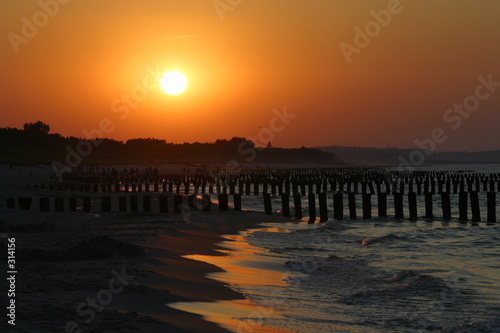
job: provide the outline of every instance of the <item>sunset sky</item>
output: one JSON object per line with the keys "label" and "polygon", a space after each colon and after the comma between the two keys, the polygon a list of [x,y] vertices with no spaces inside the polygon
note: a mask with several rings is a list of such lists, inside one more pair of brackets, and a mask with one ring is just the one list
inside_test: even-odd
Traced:
{"label": "sunset sky", "polygon": [[[437,150],[500,150],[500,1],[496,0],[349,0],[175,0],[16,0],[0,1],[1,65],[1,127],[21,127],[26,122],[42,121],[50,124],[52,131],[67,136],[84,137],[83,131],[97,129],[104,118],[110,120],[106,137],[121,140],[142,137],[154,137],[177,143],[198,141],[205,142],[236,136],[267,139],[273,128],[273,145],[280,147],[343,145],[348,146],[414,148],[416,140],[429,139],[434,128],[442,128],[447,138],[436,145]],[[161,75],[171,69],[186,75],[188,86],[184,93],[174,96],[166,95],[158,85]],[[465,101],[480,103],[475,111],[460,113],[446,110]],[[479,76],[499,83],[480,88]],[[284,122],[273,118],[286,107],[287,117]],[[368,27],[369,41],[357,35]]]}

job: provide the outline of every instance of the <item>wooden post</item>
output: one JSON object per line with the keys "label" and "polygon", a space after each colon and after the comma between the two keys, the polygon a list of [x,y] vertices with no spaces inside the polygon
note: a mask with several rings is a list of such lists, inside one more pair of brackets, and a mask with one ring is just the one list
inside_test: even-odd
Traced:
{"label": "wooden post", "polygon": [[90,213],[91,211],[91,202],[90,197],[84,197],[83,200],[83,209],[85,213]]}
{"label": "wooden post", "polygon": [[387,217],[387,193],[379,193],[378,196],[378,213],[379,217]]}
{"label": "wooden post", "polygon": [[294,200],[294,214],[296,219],[302,219],[302,210],[301,201],[301,197],[300,193],[297,192],[293,194]]}
{"label": "wooden post", "polygon": [[127,210],[127,197],[125,196],[119,196],[118,200],[119,206],[119,211],[122,212],[126,212]]}
{"label": "wooden post", "polygon": [[372,181],[369,181],[368,183],[369,189],[371,194],[375,194],[376,193],[375,190],[374,186]]}
{"label": "wooden post", "polygon": [[363,216],[363,220],[368,220],[372,218],[372,211],[371,198],[371,194],[364,193],[366,194],[362,194],[362,200]]}
{"label": "wooden post", "polygon": [[330,191],[334,192],[335,190],[336,192],[337,183],[336,179],[331,179],[330,182]]}
{"label": "wooden post", "polygon": [[314,223],[316,219],[316,213],[315,198],[315,194],[311,192],[308,195],[308,199],[309,217],[309,223]]}
{"label": "wooden post", "polygon": [[289,198],[289,194],[287,193],[283,193],[281,194],[282,204],[282,215],[285,217],[290,217],[290,211]]}
{"label": "wooden post", "polygon": [[417,179],[416,183],[417,191],[417,195],[421,195],[422,193],[422,184],[420,180],[421,179]]}
{"label": "wooden post", "polygon": [[333,195],[334,207],[334,219],[341,221],[343,220],[343,194],[342,192],[338,192]]}
{"label": "wooden post", "polygon": [[394,193],[395,218],[398,219],[402,219],[404,218],[403,205],[403,194],[401,193]]}
{"label": "wooden post", "polygon": [[211,201],[210,196],[209,194],[205,194],[201,197],[203,197],[203,211],[211,211]]}
{"label": "wooden post", "polygon": [[182,209],[183,200],[182,199],[182,195],[178,194],[177,194],[175,195],[174,196],[174,213],[181,213]]}
{"label": "wooden post", "polygon": [[159,196],[159,205],[160,213],[168,213],[168,198],[169,196],[165,194]]}
{"label": "wooden post", "polygon": [[490,223],[495,223],[496,221],[496,192],[488,192],[487,195],[487,222]]}
{"label": "wooden post", "polygon": [[72,213],[76,212],[76,198],[74,197],[70,197],[68,201],[69,205],[69,212]]}
{"label": "wooden post", "polygon": [[327,199],[326,193],[323,192],[318,194],[319,202],[320,218],[320,222],[326,222],[328,219]]}
{"label": "wooden post", "polygon": [[16,199],[14,198],[7,198],[7,208],[12,209],[16,208]]}
{"label": "wooden post", "polygon": [[417,196],[415,192],[411,192],[408,194],[409,206],[409,210],[410,220],[416,220],[418,219],[417,212]]}
{"label": "wooden post", "polygon": [[233,195],[234,207],[235,211],[240,211],[242,210],[241,205],[241,194],[235,194]]}
{"label": "wooden post", "polygon": [[115,192],[120,192],[120,184],[119,183],[115,183]]}
{"label": "wooden post", "polygon": [[271,197],[270,193],[265,193],[263,194],[264,202],[265,214],[268,215],[272,215]]}
{"label": "wooden post", "polygon": [[481,220],[479,204],[478,192],[476,191],[472,191],[474,192],[470,192],[471,207],[472,213],[472,222],[481,222]]}
{"label": "wooden post", "polygon": [[434,218],[433,211],[433,194],[429,192],[426,192],[425,195],[425,218],[431,219]]}
{"label": "wooden post", "polygon": [[445,220],[450,220],[451,218],[451,214],[450,197],[450,193],[444,192],[442,192],[441,195],[441,202],[442,206],[443,218]]}
{"label": "wooden post", "polygon": [[258,182],[254,182],[254,195],[259,195],[259,184]]}
{"label": "wooden post", "polygon": [[355,194],[353,193],[348,193],[348,200],[349,210],[350,220],[356,220],[357,218],[356,205],[355,198]]}
{"label": "wooden post", "polygon": [[101,201],[101,212],[110,212],[111,210],[111,197],[109,196],[102,196]]}
{"label": "wooden post", "polygon": [[459,192],[459,220],[462,221],[467,221],[468,217],[468,193],[464,191],[460,191],[462,192]]}
{"label": "wooden post", "polygon": [[131,212],[138,212],[138,196],[136,195],[131,195],[130,198],[130,208]]}
{"label": "wooden post", "polygon": [[50,202],[49,198],[44,198],[46,197],[39,199],[40,207],[40,211],[43,212],[49,212],[50,210]]}
{"label": "wooden post", "polygon": [[197,209],[196,204],[196,195],[192,194],[191,194],[187,196],[188,207],[192,208],[193,209]]}
{"label": "wooden post", "polygon": [[55,212],[64,212],[64,198],[58,197],[57,196],[54,200]]}
{"label": "wooden post", "polygon": [[22,198],[18,198],[18,200],[19,208],[22,210],[29,210],[32,202],[32,198],[30,197],[24,197]]}
{"label": "wooden post", "polygon": [[151,210],[151,196],[149,195],[144,195],[143,198],[143,212],[150,212]]}

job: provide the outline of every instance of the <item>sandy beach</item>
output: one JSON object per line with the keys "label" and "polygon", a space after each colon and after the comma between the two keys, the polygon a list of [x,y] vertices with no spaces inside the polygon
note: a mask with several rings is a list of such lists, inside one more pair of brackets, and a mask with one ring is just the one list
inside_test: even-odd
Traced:
{"label": "sandy beach", "polygon": [[[14,332],[227,332],[224,328],[198,315],[167,307],[167,303],[184,302],[206,302],[240,300],[244,311],[250,311],[252,306],[242,295],[230,289],[223,283],[207,277],[207,273],[221,271],[217,266],[181,257],[185,255],[223,255],[216,244],[228,240],[220,236],[237,233],[260,223],[287,220],[277,217],[270,217],[258,212],[192,212],[187,220],[180,214],[132,213],[119,213],[115,212],[98,214],[38,212],[6,208],[6,198],[28,196],[68,196],[63,192],[32,189],[32,185],[47,183],[51,170],[47,167],[14,167],[2,166],[0,184],[0,228],[4,265],[1,273],[6,273],[7,242],[15,238],[15,267],[17,271],[15,283],[15,326],[8,324],[5,331]],[[3,289],[0,299],[3,307],[9,301]],[[273,332],[273,328],[259,327],[255,332]],[[217,322],[217,313],[209,319]]]}

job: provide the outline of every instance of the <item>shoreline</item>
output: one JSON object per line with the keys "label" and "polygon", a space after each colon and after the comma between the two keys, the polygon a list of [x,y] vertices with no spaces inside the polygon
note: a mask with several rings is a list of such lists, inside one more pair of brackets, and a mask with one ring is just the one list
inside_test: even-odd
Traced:
{"label": "shoreline", "polygon": [[[13,210],[5,208],[5,197],[36,192],[22,184],[44,176],[46,169],[34,168],[23,172],[33,172],[33,177],[9,177],[5,173],[0,182],[0,233],[6,237],[0,239],[5,254],[7,237],[16,239],[16,262],[19,272],[16,283],[16,326],[7,325],[5,331],[58,333],[65,332],[227,332],[227,330],[197,314],[181,311],[165,305],[169,303],[188,302],[247,301],[243,295],[231,289],[224,283],[206,276],[222,270],[216,266],[183,257],[191,254],[223,256],[223,248],[217,244],[228,240],[221,235],[234,235],[243,230],[257,226],[262,223],[291,221],[277,216],[270,217],[259,212],[194,212],[190,214],[188,224],[183,221],[181,214],[129,213],[77,214]],[[0,298],[1,304],[7,304],[8,300],[3,294]]]}

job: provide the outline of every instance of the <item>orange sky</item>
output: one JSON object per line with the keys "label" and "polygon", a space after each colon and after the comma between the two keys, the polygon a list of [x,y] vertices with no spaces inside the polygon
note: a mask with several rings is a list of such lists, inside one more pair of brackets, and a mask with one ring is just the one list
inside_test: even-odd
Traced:
{"label": "orange sky", "polygon": [[[207,142],[235,136],[266,138],[270,132],[262,129],[273,127],[281,129],[272,133],[274,146],[289,147],[339,145],[415,147],[415,140],[429,138],[433,129],[441,127],[449,138],[436,146],[438,150],[477,150],[500,149],[500,87],[496,87],[468,118],[450,122],[443,119],[446,110],[475,93],[479,75],[500,82],[500,0],[400,0],[381,1],[369,0],[247,0],[240,1],[218,0],[232,10],[218,12],[212,0],[40,0],[9,0],[0,2],[1,62],[1,127],[21,127],[26,122],[41,120],[50,124],[53,133],[83,137],[82,131],[97,128],[102,119],[110,119],[113,129],[105,136],[121,140],[137,137],[157,137],[172,142]],[[391,14],[390,23],[374,32],[369,44],[351,55],[350,64],[342,51],[341,42],[355,46],[355,26],[363,30],[367,24],[375,22],[372,12],[388,11],[389,7],[398,12]],[[189,81],[188,89],[182,95],[170,96],[162,92],[157,84],[160,74],[173,69],[183,72]],[[288,114],[296,115],[286,126],[272,122],[274,108],[281,110],[286,106]],[[140,97],[127,111],[113,112],[124,105],[120,98],[133,93]],[[54,11],[52,16],[43,13],[41,3]],[[35,24],[36,34],[25,27],[26,23]],[[144,82],[153,89],[144,89]]]}

